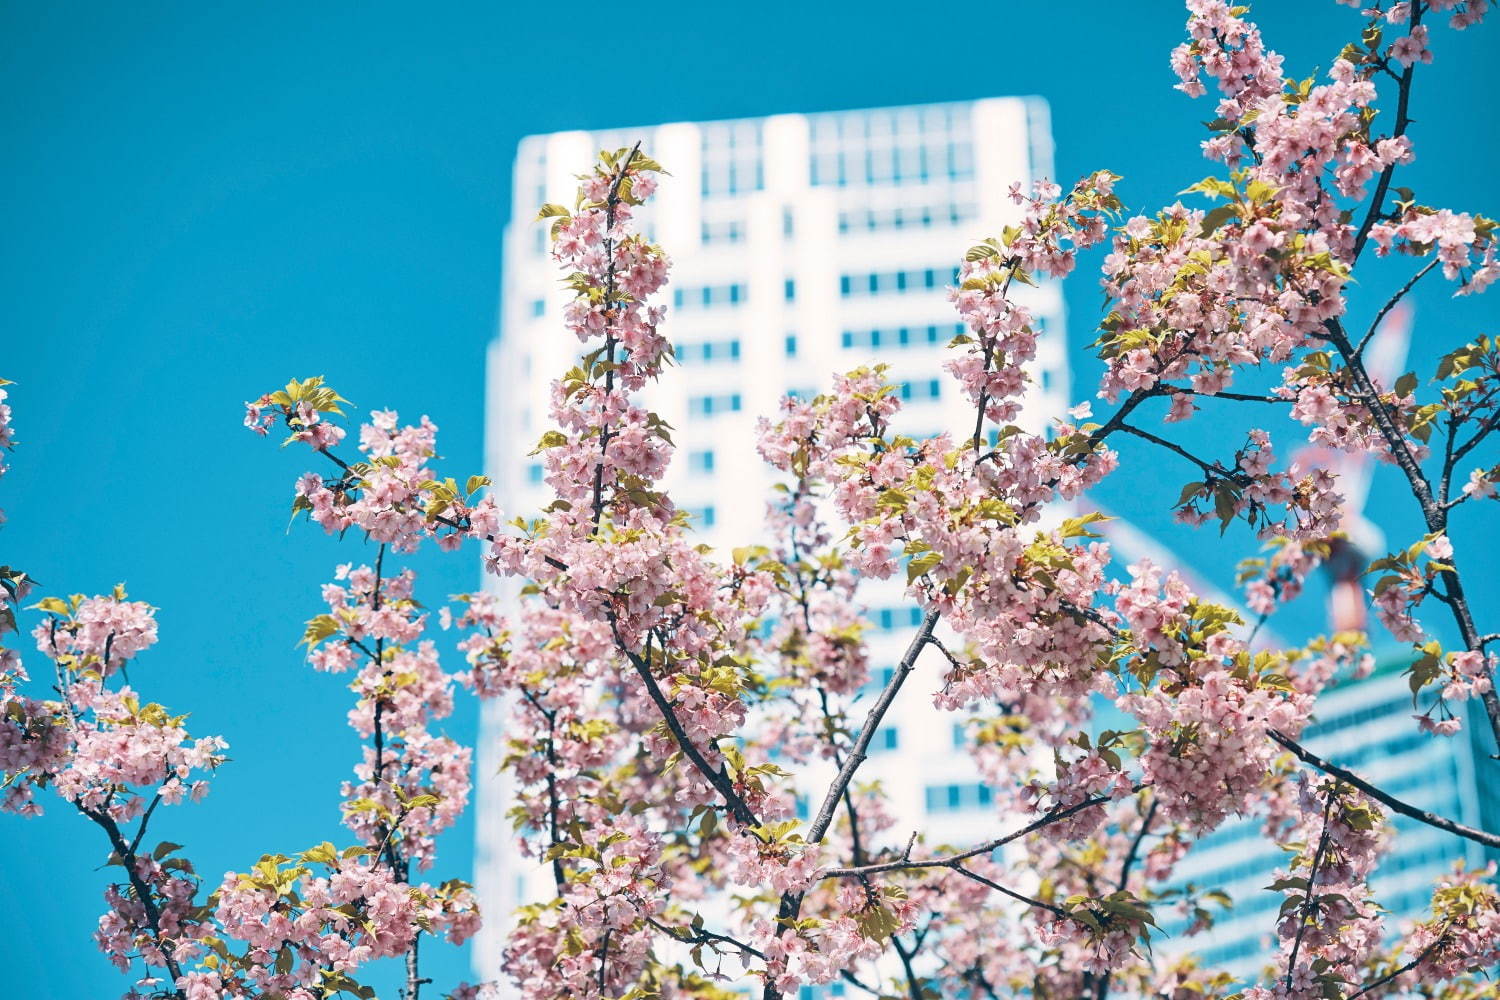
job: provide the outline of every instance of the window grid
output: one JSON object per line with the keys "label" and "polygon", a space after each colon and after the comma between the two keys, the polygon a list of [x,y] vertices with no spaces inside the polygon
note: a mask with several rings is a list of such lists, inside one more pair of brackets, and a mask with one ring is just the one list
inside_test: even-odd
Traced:
{"label": "window grid", "polygon": [[929,813],[948,813],[988,807],[994,804],[994,793],[990,787],[982,783],[967,783],[927,786],[925,790],[925,800],[926,808]]}
{"label": "window grid", "polygon": [[950,202],[938,204],[919,206],[906,205],[889,208],[858,208],[839,211],[838,230],[843,236],[853,232],[876,232],[889,230],[924,229],[936,226],[954,226],[961,225],[977,217],[978,209],[974,202]]}
{"label": "window grid", "polygon": [[877,628],[883,631],[890,631],[898,627],[908,626],[913,627],[920,625],[923,619],[923,611],[919,606],[907,606],[879,608],[872,611],[871,616]]}
{"label": "window grid", "polygon": [[675,356],[681,364],[700,364],[726,361],[737,362],[741,357],[741,341],[738,337],[722,340],[678,343],[674,349]]}
{"label": "window grid", "polygon": [[951,267],[942,267],[905,269],[899,271],[847,273],[840,276],[840,294],[844,298],[939,290],[958,282],[958,269]]}
{"label": "window grid", "polygon": [[704,198],[724,197],[764,189],[763,122],[758,120],[705,123],[701,128],[701,193]]}
{"label": "window grid", "polygon": [[916,380],[899,383],[898,390],[899,397],[904,401],[922,401],[935,400],[941,398],[941,380],[936,378],[921,380]]}
{"label": "window grid", "polygon": [[745,238],[744,225],[740,219],[728,219],[712,221],[705,219],[701,224],[701,242],[704,246],[719,244],[737,244]]}
{"label": "window grid", "polygon": [[965,324],[960,322],[919,326],[904,326],[884,329],[844,330],[841,336],[841,344],[844,349],[867,348],[871,349],[916,347],[942,345],[947,341],[966,332]]}
{"label": "window grid", "polygon": [[742,396],[738,393],[694,396],[689,401],[689,413],[694,416],[712,416],[719,413],[738,412],[742,409]]}
{"label": "window grid", "polygon": [[815,186],[856,186],[926,184],[936,180],[961,181],[974,177],[974,155],[970,109],[966,106],[940,105],[927,107],[890,109],[863,112],[810,115],[810,182]]}
{"label": "window grid", "polygon": [[674,290],[674,306],[680,310],[696,309],[701,308],[706,309],[721,306],[737,307],[746,300],[746,286],[742,283],[736,282],[731,284],[690,287],[679,287]]}

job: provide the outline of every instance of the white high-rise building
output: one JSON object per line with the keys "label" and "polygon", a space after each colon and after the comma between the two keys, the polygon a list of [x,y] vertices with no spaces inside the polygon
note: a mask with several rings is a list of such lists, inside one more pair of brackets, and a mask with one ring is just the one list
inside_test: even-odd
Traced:
{"label": "white high-rise building", "polygon": [[[549,382],[573,364],[580,346],[560,322],[566,295],[535,210],[544,202],[572,203],[578,175],[589,170],[599,151],[637,143],[669,171],[639,222],[673,259],[667,327],[679,361],[651,391],[650,405],[673,426],[677,453],[666,485],[679,506],[692,511],[704,540],[724,550],[759,540],[772,477],[754,450],[754,420],[775,413],[780,396],[826,391],[834,374],[877,360],[888,363],[905,404],[896,429],[920,435],[949,429],[958,438],[972,429],[972,410],[941,366],[960,323],[946,295],[966,249],[1018,217],[1008,189],[1052,176],[1048,106],[1037,98],[995,98],[969,102],[531,136],[521,142],[515,162],[512,222],[505,235],[500,337],[489,353],[487,465],[506,511],[533,512],[549,502],[539,462],[527,455],[547,425]],[[901,839],[922,830],[930,842],[967,843],[996,833],[989,795],[955,738],[953,718],[930,707],[941,664],[925,658],[884,725],[859,780],[880,779],[892,800]],[[503,709],[493,704],[486,714],[479,768],[477,883],[489,914],[551,893],[550,872],[514,854],[505,780],[497,775]],[[1068,407],[1062,288],[1050,282],[1018,292],[1043,332],[1023,423],[1038,431]],[[870,589],[872,691],[884,685],[921,618],[897,580]],[[484,976],[494,976],[506,919],[491,919],[475,953]],[[814,809],[822,793],[809,786]]]}

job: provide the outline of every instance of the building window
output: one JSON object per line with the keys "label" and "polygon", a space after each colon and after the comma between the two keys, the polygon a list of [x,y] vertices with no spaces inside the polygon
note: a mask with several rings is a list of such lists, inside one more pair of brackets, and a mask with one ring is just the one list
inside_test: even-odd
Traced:
{"label": "building window", "polygon": [[967,745],[967,728],[965,724],[956,722],[952,726],[952,745],[954,749],[964,749]]}
{"label": "building window", "polygon": [[895,667],[887,666],[871,672],[868,678],[858,692],[859,696],[876,697],[891,683],[895,675]]}
{"label": "building window", "polygon": [[934,378],[900,383],[899,388],[899,396],[904,401],[922,401],[939,399],[941,394],[941,379]]}
{"label": "building window", "polygon": [[791,358],[796,358],[798,349],[797,336],[795,333],[790,333],[785,336],[785,340],[784,344],[786,357]]}
{"label": "building window", "polygon": [[705,245],[720,243],[736,244],[742,241],[744,237],[744,228],[740,219],[726,219],[716,221],[704,220],[701,225],[701,242]]}
{"label": "building window", "polygon": [[989,807],[994,803],[993,789],[981,783],[926,786],[925,793],[926,810],[930,813],[949,813]]}
{"label": "building window", "polygon": [[735,362],[741,358],[741,342],[737,337],[728,340],[714,341],[688,342],[678,345],[675,349],[675,355],[680,363],[689,364],[723,362]]}
{"label": "building window", "polygon": [[707,123],[701,126],[701,191],[704,198],[734,195],[763,189],[764,183],[763,148],[763,122],[758,120]]}
{"label": "building window", "polygon": [[689,411],[692,416],[712,416],[719,413],[732,412],[739,412],[742,408],[742,396],[738,393],[696,396],[689,399]]}
{"label": "building window", "polygon": [[840,294],[844,297],[901,293],[918,290],[929,291],[939,289],[947,282],[958,283],[958,272],[956,268],[939,268],[909,269],[900,271],[842,275],[840,281]]}
{"label": "building window", "polygon": [[784,298],[786,302],[791,302],[795,301],[796,295],[796,284],[795,279],[787,278],[784,282]]}
{"label": "building window", "polygon": [[531,462],[528,467],[528,482],[533,485],[541,484],[544,480],[544,469],[542,463],[538,462]]}
{"label": "building window", "polygon": [[900,607],[889,607],[877,609],[871,615],[878,629],[888,631],[907,626],[915,627],[921,624],[923,617],[923,613],[920,607],[913,605]]}
{"label": "building window", "polygon": [[925,107],[809,115],[810,181],[814,186],[919,185],[945,178],[950,181],[965,180],[974,175],[971,107],[950,104]]}
{"label": "building window", "polygon": [[690,471],[696,474],[708,475],[713,473],[715,468],[715,453],[711,450],[696,450],[689,453],[689,463]]}
{"label": "building window", "polygon": [[966,331],[963,323],[940,324],[932,324],[922,327],[902,327],[864,330],[845,330],[841,336],[841,346],[846,349],[863,349],[906,348],[926,346],[938,346],[944,342],[944,338],[958,336]]}
{"label": "building window", "polygon": [[962,225],[980,214],[980,207],[972,201],[952,201],[934,205],[899,205],[893,208],[852,208],[838,212],[838,232],[879,232],[888,229],[929,229],[936,225]]}
{"label": "building window", "polygon": [[895,726],[879,729],[871,743],[871,749],[877,752],[893,751],[899,748],[899,731]]}
{"label": "building window", "polygon": [[716,519],[715,507],[711,505],[698,508],[689,508],[688,513],[698,527],[707,529],[715,527]]}
{"label": "building window", "polygon": [[789,207],[783,209],[782,217],[783,225],[783,237],[789,239],[795,236],[795,218],[793,210]]}
{"label": "building window", "polygon": [[536,299],[531,302],[530,312],[532,317],[541,317],[545,315],[546,307],[545,299]]}
{"label": "building window", "polygon": [[746,289],[742,283],[732,283],[725,285],[702,286],[695,288],[678,287],[674,291],[674,304],[678,309],[711,308],[718,306],[737,306],[746,299]]}

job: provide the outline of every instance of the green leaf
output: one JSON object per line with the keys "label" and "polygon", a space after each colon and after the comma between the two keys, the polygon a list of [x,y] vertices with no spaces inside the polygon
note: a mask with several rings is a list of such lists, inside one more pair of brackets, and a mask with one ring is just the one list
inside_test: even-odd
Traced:
{"label": "green leaf", "polygon": [[1204,237],[1212,234],[1220,227],[1231,220],[1237,218],[1239,213],[1237,205],[1227,204],[1218,206],[1206,213],[1202,221],[1201,233]]}
{"label": "green leaf", "polygon": [[940,564],[942,560],[941,554],[934,552],[925,552],[910,559],[907,566],[907,575],[909,583]]}
{"label": "green leaf", "polygon": [[528,455],[534,456],[545,450],[567,444],[569,440],[566,434],[559,430],[553,429],[544,433],[539,440],[537,445]]}
{"label": "green leaf", "polygon": [[337,620],[328,614],[322,614],[308,621],[302,638],[298,645],[306,644],[310,650],[315,648],[323,641],[340,632],[341,628]]}
{"label": "green leaf", "polygon": [[885,906],[877,905],[853,915],[863,937],[884,944],[900,929],[900,921]]}
{"label": "green leaf", "polygon": [[70,612],[70,608],[62,599],[54,597],[47,597],[28,608],[40,610],[53,614],[67,616]]}

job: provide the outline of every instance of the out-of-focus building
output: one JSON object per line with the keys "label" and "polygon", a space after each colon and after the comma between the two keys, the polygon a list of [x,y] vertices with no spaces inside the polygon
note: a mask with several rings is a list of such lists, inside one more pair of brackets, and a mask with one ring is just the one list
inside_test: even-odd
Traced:
{"label": "out-of-focus building", "polygon": [[[527,454],[548,424],[549,382],[572,365],[580,346],[560,322],[566,295],[549,252],[545,225],[531,222],[543,202],[572,203],[578,175],[590,169],[599,151],[637,143],[669,171],[639,222],[673,259],[667,327],[679,363],[651,390],[650,405],[673,426],[677,452],[666,484],[678,505],[691,511],[704,540],[722,549],[758,541],[772,477],[754,450],[754,420],[774,413],[783,394],[811,395],[830,388],[832,375],[877,360],[888,363],[905,405],[895,429],[915,435],[972,428],[971,409],[941,367],[945,346],[962,328],[946,294],[967,248],[1018,217],[1008,194],[1012,184],[1052,177],[1048,106],[1037,98],[996,98],[967,102],[531,136],[521,142],[515,162],[512,219],[505,236],[500,334],[488,357],[487,465],[506,511],[535,511],[549,502],[540,464]],[[995,833],[990,790],[977,782],[952,720],[930,707],[940,664],[925,659],[887,719],[859,780],[881,780],[899,820],[900,839],[919,829],[933,842],[965,843]],[[492,704],[486,711],[479,763],[477,881],[486,909],[493,915],[552,892],[549,872],[513,853],[506,781],[496,773],[504,709]],[[1023,423],[1037,431],[1064,413],[1068,395],[1062,288],[1050,282],[1018,292],[1043,333]],[[885,683],[921,618],[893,580],[870,591],[872,693]],[[506,919],[489,920],[475,962],[484,976],[494,976]]]}
{"label": "out-of-focus building", "polygon": [[[1415,806],[1480,829],[1500,829],[1500,766],[1487,758],[1488,725],[1478,701],[1471,701],[1462,732],[1448,739],[1419,731],[1405,669],[1411,656],[1399,650],[1381,657],[1372,675],[1334,688],[1319,697],[1314,721],[1300,741],[1318,756],[1353,770],[1374,785]],[[1282,893],[1268,890],[1274,869],[1286,866],[1287,855],[1264,835],[1259,821],[1235,819],[1201,840],[1176,868],[1178,882],[1223,889],[1231,896],[1233,908],[1208,931],[1192,938],[1169,938],[1158,946],[1164,949],[1190,949],[1209,968],[1220,968],[1250,980],[1278,955],[1275,929]],[[1388,931],[1398,931],[1403,921],[1421,918],[1429,909],[1434,883],[1461,857],[1471,869],[1500,858],[1500,853],[1399,815],[1391,815],[1395,832],[1394,850],[1382,861],[1370,885],[1376,900],[1388,910]],[[1169,934],[1180,930],[1183,922],[1160,920]]]}

